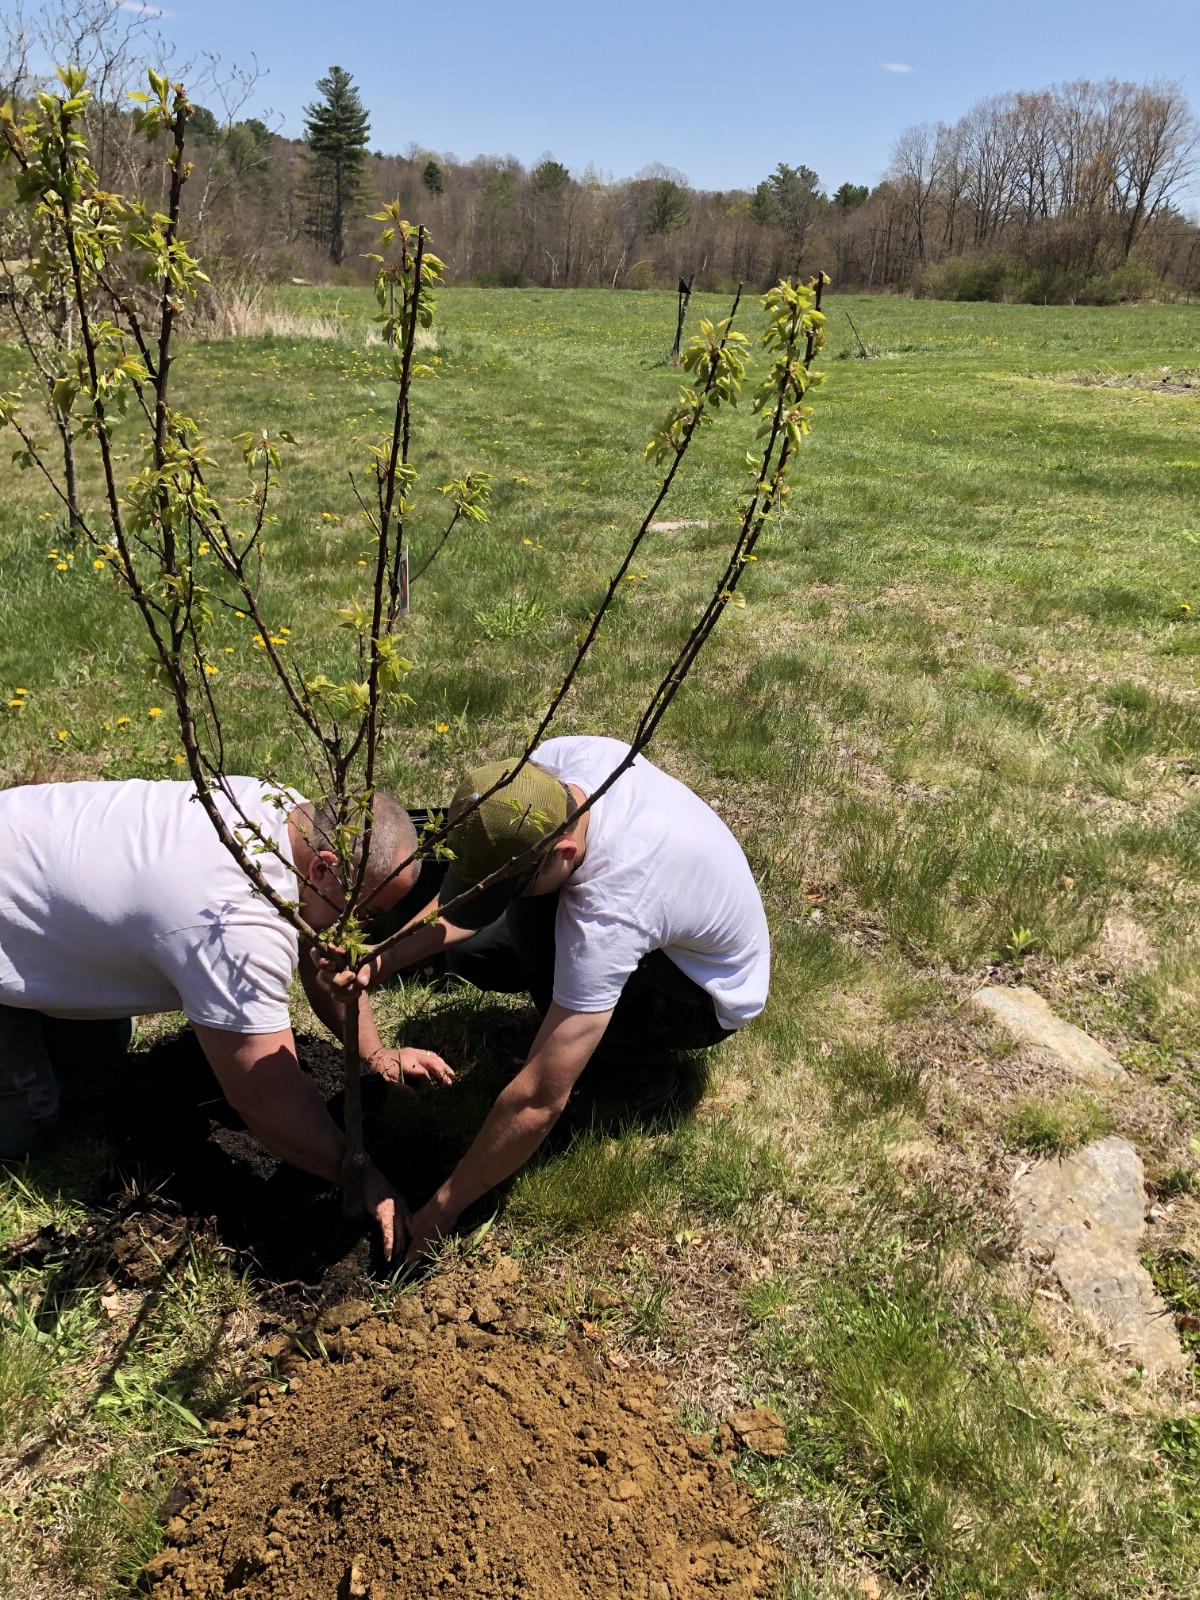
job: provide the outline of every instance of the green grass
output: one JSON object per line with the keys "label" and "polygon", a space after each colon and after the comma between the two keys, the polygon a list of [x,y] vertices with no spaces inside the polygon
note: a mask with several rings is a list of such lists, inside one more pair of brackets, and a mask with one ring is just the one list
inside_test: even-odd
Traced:
{"label": "green grass", "polygon": [[[775,941],[772,1003],[760,1021],[719,1052],[707,1097],[675,1128],[581,1137],[518,1176],[498,1224],[565,1323],[598,1316],[604,1335],[683,1374],[686,1405],[705,1415],[710,1393],[773,1400],[788,1416],[790,1455],[754,1479],[794,1561],[789,1596],[855,1596],[860,1571],[934,1598],[1189,1595],[1200,1571],[1194,1400],[1144,1386],[1077,1330],[1066,1354],[1051,1344],[1013,1266],[1006,1179],[1021,1159],[1059,1154],[1111,1129],[1135,1140],[1172,1215],[1159,1254],[1177,1265],[1196,1217],[1200,906],[1198,401],[1145,386],[1157,367],[1196,365],[1195,307],[1043,308],[860,299],[845,302],[877,360],[861,361],[835,296],[813,434],[798,464],[789,512],[762,540],[741,591],[660,731],[655,757],[721,807],[762,883]],[[454,290],[443,293],[415,428],[414,566],[443,527],[438,484],[476,467],[494,474],[491,524],[459,530],[415,591],[404,643],[411,697],[384,744],[382,781],[411,802],[445,802],[461,766],[512,750],[535,723],[654,488],[642,448],[679,382],[664,360],[675,326],[671,295]],[[329,671],[347,649],[335,610],[364,592],[366,536],[349,479],[387,418],[386,360],[369,334],[365,293],[284,290],[288,311],[336,325],[336,338],[269,337],[184,351],[176,391],[220,445],[219,489],[244,496],[246,479],[221,442],[253,425],[294,432],[269,534],[264,605],[297,660]],[[134,618],[84,554],[70,554],[45,491],[0,456],[0,780],[177,774],[178,738],[143,661]],[[88,1477],[73,1456],[35,1497],[10,1541],[8,1589],[28,1589],[43,1531],[61,1550],[44,1569],[82,1593],[117,1592],[135,1565],[187,1420],[227,1404],[234,1356],[211,1333],[245,1290],[208,1262],[160,1302],[84,1431],[112,1452],[106,1472]],[[755,420],[746,409],[705,433],[662,517],[697,522],[647,539],[555,731],[626,733],[719,573]],[[40,1275],[25,1272],[0,1320],[0,1415],[12,1448],[56,1426],[97,1375],[77,1354],[78,1329],[109,1332],[88,1297],[43,1315]],[[530,1018],[522,1007],[414,990],[385,1002],[387,1027],[448,1054],[462,1070],[452,1096],[395,1106],[406,1127],[467,1137]],[[1134,1087],[1105,1102],[1031,1081],[1012,1047],[964,1019],[972,987],[1020,978],[1121,1053]],[[226,615],[213,633],[231,765],[308,779],[245,623]],[[0,1187],[3,1234],[70,1219],[103,1150],[55,1151]],[[0,347],[0,389],[13,383],[20,359]],[[576,1284],[613,1287],[600,1313]],[[700,297],[694,314],[724,315],[717,297]]]}
{"label": "green grass", "polygon": [[1009,1143],[1036,1156],[1067,1155],[1081,1145],[1111,1133],[1113,1126],[1112,1113],[1087,1095],[1051,1101],[1028,1100],[1016,1107],[1007,1119],[1004,1130]]}

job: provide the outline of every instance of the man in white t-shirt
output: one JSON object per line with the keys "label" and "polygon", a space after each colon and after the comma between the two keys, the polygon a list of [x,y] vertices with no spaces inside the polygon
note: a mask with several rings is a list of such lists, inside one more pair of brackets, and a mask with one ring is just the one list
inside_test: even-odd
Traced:
{"label": "man in white t-shirt", "polygon": [[[769,981],[769,935],[762,903],[744,854],[726,825],[701,799],[641,756],[533,862],[506,874],[504,868],[558,828],[627,758],[630,746],[604,737],[549,740],[514,778],[464,817],[468,807],[513,771],[513,760],[469,772],[450,805],[454,862],[439,891],[443,914],[358,975],[374,982],[441,944],[453,969],[481,988],[529,992],[544,1018],[524,1067],[502,1091],[478,1135],[450,1177],[414,1218],[409,1260],[417,1259],[433,1239],[449,1230],[463,1209],[520,1167],[549,1133],[586,1067],[597,1099],[649,1110],[668,1101],[677,1087],[674,1053],[714,1045],[763,1010]],[[498,872],[501,879],[455,908],[454,899]]]}
{"label": "man in white t-shirt", "polygon": [[[134,1015],[183,1010],[230,1104],[273,1154],[336,1185],[341,1182],[344,1141],[312,1079],[298,1067],[287,996],[299,959],[297,935],[253,885],[219,840],[190,783],[137,781],[31,785],[0,791],[0,1158],[19,1159],[58,1116],[54,1046],[122,1045]],[[232,777],[215,797],[227,824],[247,842],[266,881],[284,898],[298,901],[302,915],[316,931],[332,926],[345,904],[337,854],[327,846],[335,821],[330,811],[250,778]],[[417,840],[407,814],[390,796],[376,795],[366,881],[371,910],[385,910],[403,898],[419,873],[416,863],[391,876],[412,854]],[[379,1171],[369,1168],[367,1197],[388,1253],[408,1222],[404,1202]],[[430,1052],[411,1050],[380,1067],[401,1066],[407,1078],[449,1080],[449,1068]],[[315,1006],[336,1027],[338,1018],[312,987]],[[379,1039],[372,1033],[364,1055],[375,1054]],[[309,989],[312,962],[300,965]]]}

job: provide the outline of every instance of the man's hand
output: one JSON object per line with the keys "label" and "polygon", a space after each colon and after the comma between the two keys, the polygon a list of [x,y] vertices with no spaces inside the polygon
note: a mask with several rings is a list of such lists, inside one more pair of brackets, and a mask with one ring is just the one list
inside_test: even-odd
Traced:
{"label": "man's hand", "polygon": [[501,1093],[470,1148],[432,1198],[415,1215],[405,1264],[418,1265],[438,1238],[448,1233],[468,1206],[523,1165],[551,1129],[565,1105],[572,1088],[607,1027],[612,1012],[594,1014],[572,1013],[554,1002],[550,1005],[525,1066]]}
{"label": "man's hand", "polygon": [[405,1201],[373,1164],[369,1164],[366,1175],[364,1194],[367,1209],[379,1228],[384,1258],[389,1261],[403,1253],[411,1235],[413,1220]]}
{"label": "man's hand", "polygon": [[447,1213],[438,1204],[436,1195],[410,1219],[407,1251],[404,1257],[405,1266],[418,1267],[428,1259],[435,1244],[452,1231],[457,1221],[457,1215]]}
{"label": "man's hand", "polygon": [[453,1083],[455,1075],[452,1067],[433,1051],[414,1047],[395,1048],[381,1047],[374,1051],[365,1064],[367,1071],[400,1088],[408,1089],[417,1084],[436,1083],[446,1085]]}
{"label": "man's hand", "polygon": [[340,957],[340,953],[319,949],[314,954],[314,965],[317,981],[323,991],[327,992],[340,1003],[352,989],[357,988],[364,993],[377,984],[383,975],[383,957],[371,955],[353,972]]}

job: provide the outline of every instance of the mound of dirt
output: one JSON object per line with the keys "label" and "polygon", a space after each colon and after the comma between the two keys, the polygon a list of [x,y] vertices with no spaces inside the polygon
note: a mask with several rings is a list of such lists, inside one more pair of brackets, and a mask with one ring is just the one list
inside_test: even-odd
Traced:
{"label": "mound of dirt", "polygon": [[199,1467],[190,1504],[166,1526],[168,1545],[146,1568],[142,1582],[160,1600],[416,1600],[438,1595],[489,1600],[680,1600],[761,1596],[776,1574],[770,1550],[760,1541],[751,1503],[706,1435],[689,1435],[665,1400],[662,1378],[613,1373],[581,1342],[555,1350],[526,1335],[530,1314],[515,1303],[516,1264],[503,1257],[451,1291],[435,1281],[382,1317],[362,1303],[323,1314],[322,1341],[331,1361],[307,1360],[294,1369],[285,1393],[263,1389],[242,1418],[223,1426]]}

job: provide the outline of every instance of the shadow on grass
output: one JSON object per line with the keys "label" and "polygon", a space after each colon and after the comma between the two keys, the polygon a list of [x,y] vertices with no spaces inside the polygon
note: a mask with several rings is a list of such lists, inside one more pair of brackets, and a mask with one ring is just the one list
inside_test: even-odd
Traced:
{"label": "shadow on grass", "polygon": [[[205,1236],[251,1274],[261,1288],[288,1294],[354,1292],[364,1275],[393,1271],[364,1246],[362,1225],[342,1217],[340,1192],[270,1155],[229,1107],[190,1030],[112,1063],[93,1062],[60,1072],[63,1108],[57,1132],[23,1170],[28,1188],[86,1207],[89,1219],[73,1233],[50,1227],[10,1244],[1,1264],[46,1266],[58,1280],[50,1298],[114,1274],[135,1281],[139,1268],[125,1247],[126,1236],[135,1236],[153,1266],[179,1230]],[[458,1073],[454,1086],[396,1090],[369,1076],[363,1080],[364,1129],[372,1159],[416,1209],[439,1186],[467,1149],[500,1090],[523,1062],[538,1024],[536,1013],[483,995],[450,994],[409,1029],[452,1062]],[[330,1038],[297,1037],[299,1057],[340,1126],[343,1102],[341,1052]],[[587,1101],[568,1109],[538,1158],[553,1163],[588,1127]],[[688,1064],[671,1117],[689,1114],[704,1090],[704,1068]],[[461,1226],[469,1230],[506,1202],[507,1183],[464,1213]],[[93,1159],[72,1160],[85,1149]]]}

